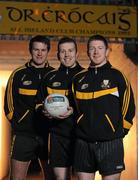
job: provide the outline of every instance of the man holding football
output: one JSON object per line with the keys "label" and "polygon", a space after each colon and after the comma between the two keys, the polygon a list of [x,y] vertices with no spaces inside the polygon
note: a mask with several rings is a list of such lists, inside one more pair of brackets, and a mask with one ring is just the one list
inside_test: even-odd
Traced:
{"label": "man holding football", "polygon": [[44,101],[47,96],[54,93],[59,93],[66,96],[68,98],[70,106],[68,109],[67,113],[61,116],[56,117],[52,117],[47,111],[46,108],[42,110],[45,115],[46,119],[50,122],[50,139],[49,160],[50,166],[53,168],[56,179],[57,180],[70,180],[71,178],[71,168],[73,159],[74,143],[75,138],[74,137],[75,119],[75,109],[73,112],[74,102],[73,97],[71,91],[72,77],[73,79],[74,75],[84,69],[78,64],[77,59],[78,58],[77,45],[74,39],[67,37],[66,37],[59,39],[57,56],[60,63],[60,64],[59,68],[54,70],[47,74],[41,85],[40,91],[38,95],[39,102],[40,102]]}

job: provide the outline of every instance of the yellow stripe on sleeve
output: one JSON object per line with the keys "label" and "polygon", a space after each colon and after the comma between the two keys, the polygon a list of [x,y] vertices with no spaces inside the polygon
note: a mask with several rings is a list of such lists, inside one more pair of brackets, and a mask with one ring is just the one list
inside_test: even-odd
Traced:
{"label": "yellow stripe on sleeve", "polygon": [[37,91],[37,90],[28,89],[24,89],[20,88],[19,90],[19,94],[26,95],[36,95]]}

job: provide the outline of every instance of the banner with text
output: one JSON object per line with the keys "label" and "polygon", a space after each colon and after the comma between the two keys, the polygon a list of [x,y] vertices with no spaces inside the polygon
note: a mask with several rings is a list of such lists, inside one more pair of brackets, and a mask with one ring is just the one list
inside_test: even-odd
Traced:
{"label": "banner with text", "polygon": [[138,38],[137,29],[137,7],[120,6],[90,5],[74,4],[52,3],[41,3],[19,2],[11,2],[5,1],[7,2],[0,2],[0,34],[29,35],[35,35],[37,34],[53,36],[89,36],[95,34],[99,34],[103,35],[107,37],[134,38]]}

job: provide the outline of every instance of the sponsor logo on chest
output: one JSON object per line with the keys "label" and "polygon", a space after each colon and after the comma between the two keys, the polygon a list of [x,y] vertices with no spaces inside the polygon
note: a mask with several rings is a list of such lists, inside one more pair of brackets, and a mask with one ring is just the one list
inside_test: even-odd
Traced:
{"label": "sponsor logo on chest", "polygon": [[53,87],[57,87],[61,86],[61,82],[53,82],[52,85]]}
{"label": "sponsor logo on chest", "polygon": [[30,80],[25,80],[27,81],[23,81],[23,85],[27,86],[32,84],[32,81]]}

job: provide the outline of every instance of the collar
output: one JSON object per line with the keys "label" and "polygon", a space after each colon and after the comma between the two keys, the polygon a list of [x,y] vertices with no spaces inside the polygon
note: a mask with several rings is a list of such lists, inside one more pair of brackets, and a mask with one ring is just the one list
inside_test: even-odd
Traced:
{"label": "collar", "polygon": [[90,70],[94,69],[95,71],[95,69],[99,70],[104,69],[111,68],[112,65],[111,65],[109,61],[106,62],[108,63],[106,63],[102,66],[98,67],[94,66],[90,66],[92,65],[90,64],[88,69]]}
{"label": "collar", "polygon": [[48,61],[46,61],[45,66],[41,68],[37,68],[30,63],[34,60],[31,59],[30,61],[25,64],[28,68],[29,67],[37,69],[41,69],[49,67],[49,65]]}

